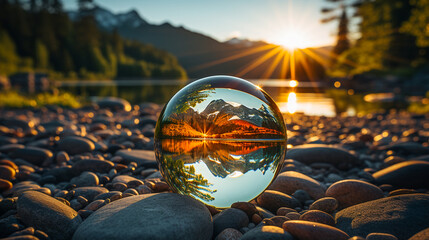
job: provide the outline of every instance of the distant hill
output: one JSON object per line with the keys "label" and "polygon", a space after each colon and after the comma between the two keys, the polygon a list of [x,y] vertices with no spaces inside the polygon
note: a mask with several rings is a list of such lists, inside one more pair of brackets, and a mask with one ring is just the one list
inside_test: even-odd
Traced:
{"label": "distant hill", "polygon": [[[224,42],[220,42],[203,34],[191,31],[181,26],[177,27],[167,22],[159,25],[151,24],[146,21],[134,10],[124,13],[115,14],[104,8],[98,6],[91,10],[99,26],[106,31],[112,31],[116,29],[122,37],[150,44],[156,47],[167,51],[175,55],[180,63],[185,69],[189,77],[196,78],[220,74],[233,75],[249,79],[262,78],[291,78],[291,71],[285,71],[281,69],[283,60],[277,55],[281,52],[279,46],[259,41],[257,42],[241,39],[234,39]],[[302,54],[303,61],[297,62],[296,67],[296,78],[302,81],[319,81],[325,79],[325,73],[324,66],[315,60],[314,56]],[[79,13],[75,12],[69,12],[70,19],[75,19],[79,18]],[[318,56],[318,61],[326,58]]]}

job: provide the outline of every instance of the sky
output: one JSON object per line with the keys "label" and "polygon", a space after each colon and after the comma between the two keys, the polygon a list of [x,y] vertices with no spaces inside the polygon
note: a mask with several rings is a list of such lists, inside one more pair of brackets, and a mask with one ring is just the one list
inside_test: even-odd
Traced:
{"label": "sky", "polygon": [[[246,38],[252,40],[261,40],[285,46],[292,45],[300,48],[333,45],[335,41],[336,23],[323,24],[319,22],[323,17],[319,9],[330,4],[323,0],[217,0],[213,1],[203,0],[102,0],[95,0],[97,4],[115,13],[128,11],[132,9],[136,9],[147,22],[154,24],[160,24],[167,21],[176,26],[183,26],[190,30],[205,34],[219,41],[224,41],[233,37]],[[64,1],[65,8],[69,10],[76,9],[76,1]]]}

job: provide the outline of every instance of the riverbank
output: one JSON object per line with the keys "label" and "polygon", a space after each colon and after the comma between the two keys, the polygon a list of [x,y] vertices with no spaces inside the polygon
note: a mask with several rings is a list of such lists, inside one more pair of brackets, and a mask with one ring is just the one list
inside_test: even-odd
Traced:
{"label": "riverbank", "polygon": [[310,116],[299,114],[285,115],[288,132],[288,152],[282,170],[268,190],[250,203],[239,203],[221,212],[187,197],[171,193],[168,186],[158,171],[153,148],[154,128],[161,106],[149,103],[132,106],[125,101],[109,99],[90,106],[73,109],[51,106],[34,109],[0,109],[0,230],[0,237],[27,239],[104,239],[108,238],[189,239],[261,239],[269,237],[276,239],[346,239],[355,236],[371,239],[409,239],[420,231],[426,231],[420,235],[428,236],[429,200],[429,131],[429,116],[400,112],[394,112],[345,117]]}

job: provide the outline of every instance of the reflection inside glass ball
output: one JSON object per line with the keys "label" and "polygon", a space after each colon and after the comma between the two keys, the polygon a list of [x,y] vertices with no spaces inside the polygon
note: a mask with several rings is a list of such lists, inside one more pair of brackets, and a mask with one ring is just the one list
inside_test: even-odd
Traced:
{"label": "reflection inside glass ball", "polygon": [[225,76],[216,76],[195,81],[178,92],[164,108],[158,120],[155,132],[155,151],[162,175],[173,190],[178,193],[191,196],[202,201],[207,204],[220,208],[225,208],[238,201],[250,201],[263,192],[276,175],[283,160],[286,148],[286,128],[281,114],[275,103],[264,91],[247,81],[237,78]]}

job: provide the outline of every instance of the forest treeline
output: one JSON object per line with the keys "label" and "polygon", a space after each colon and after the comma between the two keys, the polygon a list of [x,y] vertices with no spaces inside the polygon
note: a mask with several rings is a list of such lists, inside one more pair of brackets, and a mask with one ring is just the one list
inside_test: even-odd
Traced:
{"label": "forest treeline", "polygon": [[177,79],[186,78],[186,73],[174,56],[165,51],[160,50],[150,45],[124,39],[115,31],[109,33],[99,30],[93,16],[89,13],[74,22],[70,20],[67,14],[63,11],[61,1],[57,0],[27,1],[23,3],[16,1],[0,0],[0,75],[9,75],[17,72],[28,71],[48,72],[53,79],[110,79],[133,78],[173,78]]}
{"label": "forest treeline", "polygon": [[[331,75],[338,76],[353,75],[373,71],[386,72],[390,74],[412,74],[415,69],[426,66],[429,62],[429,0],[327,0],[326,8],[321,9],[323,13],[329,16],[321,22],[328,22],[332,20],[338,20],[339,24],[337,44],[334,49],[334,62],[330,71]],[[359,36],[353,41],[348,40],[351,33]],[[349,24],[356,24],[355,30],[349,32]]]}

